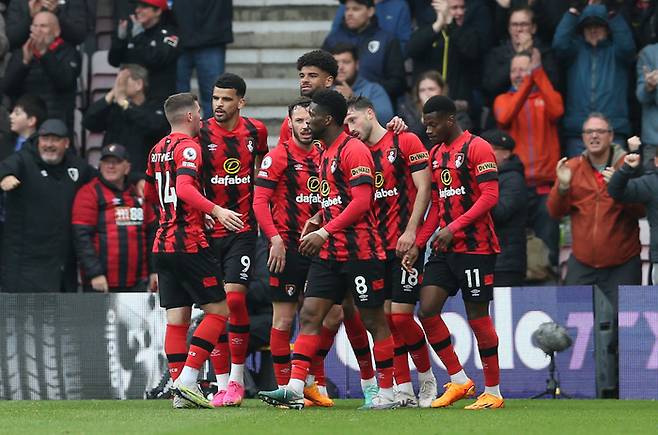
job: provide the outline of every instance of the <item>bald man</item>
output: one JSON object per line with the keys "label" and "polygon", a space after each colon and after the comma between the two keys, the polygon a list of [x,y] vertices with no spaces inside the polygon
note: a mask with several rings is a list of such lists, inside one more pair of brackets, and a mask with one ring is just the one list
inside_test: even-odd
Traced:
{"label": "bald man", "polygon": [[6,71],[2,91],[14,100],[25,93],[30,93],[38,95],[46,102],[49,118],[58,118],[65,121],[70,131],[73,131],[73,113],[75,101],[76,81],[80,71],[81,60],[80,55],[74,46],[70,45],[61,38],[61,30],[57,16],[51,12],[43,11],[34,15],[30,31],[30,36],[21,48],[14,50]]}

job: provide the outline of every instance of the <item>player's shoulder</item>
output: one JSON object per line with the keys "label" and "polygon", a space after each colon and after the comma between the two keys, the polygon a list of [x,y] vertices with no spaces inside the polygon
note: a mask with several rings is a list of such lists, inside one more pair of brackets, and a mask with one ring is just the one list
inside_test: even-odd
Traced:
{"label": "player's shoulder", "polygon": [[470,142],[469,147],[475,150],[482,149],[493,149],[491,144],[483,138],[477,135],[471,134]]}
{"label": "player's shoulder", "polygon": [[286,143],[280,143],[273,148],[269,150],[263,159],[261,166],[267,163],[269,167],[273,164],[278,164],[287,162],[288,157],[288,153],[286,149]]}
{"label": "player's shoulder", "polygon": [[256,118],[246,117],[243,116],[242,118],[244,122],[248,125],[252,125],[254,127],[258,130],[267,130],[266,126],[264,122],[257,119]]}

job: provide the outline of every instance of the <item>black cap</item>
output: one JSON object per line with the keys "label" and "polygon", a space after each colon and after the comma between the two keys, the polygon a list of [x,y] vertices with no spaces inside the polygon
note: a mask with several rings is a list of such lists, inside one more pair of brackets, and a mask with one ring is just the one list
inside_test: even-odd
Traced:
{"label": "black cap", "polygon": [[[356,2],[360,4],[364,5],[368,7],[374,7],[375,5],[375,4],[374,0],[353,0]],[[347,0],[340,0],[340,2],[341,4],[345,4]]]}
{"label": "black cap", "polygon": [[128,159],[128,154],[126,149],[124,146],[117,144],[112,144],[102,147],[100,161],[107,157],[114,157],[119,159],[123,161]]}
{"label": "black cap", "polygon": [[515,148],[515,141],[510,135],[503,131],[499,130],[489,130],[482,133],[481,137],[492,145],[492,147],[497,148],[503,149],[511,151]]}
{"label": "black cap", "polygon": [[52,135],[60,137],[68,137],[68,130],[64,122],[58,119],[48,119],[42,123],[38,131],[38,136]]}

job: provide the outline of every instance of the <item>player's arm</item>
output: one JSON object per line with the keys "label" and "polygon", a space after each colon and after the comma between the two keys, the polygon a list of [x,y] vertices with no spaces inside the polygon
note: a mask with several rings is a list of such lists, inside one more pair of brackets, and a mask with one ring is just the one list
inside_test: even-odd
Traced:
{"label": "player's arm", "polygon": [[427,243],[438,227],[440,221],[439,210],[439,202],[438,187],[435,183],[431,183],[431,202],[429,210],[425,220],[416,235],[415,243],[405,253],[402,260],[402,267],[406,270],[411,273],[420,251]]}

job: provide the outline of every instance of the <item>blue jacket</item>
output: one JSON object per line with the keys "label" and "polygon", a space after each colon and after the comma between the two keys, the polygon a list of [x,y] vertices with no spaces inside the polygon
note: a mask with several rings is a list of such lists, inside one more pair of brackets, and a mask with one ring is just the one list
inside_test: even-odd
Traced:
{"label": "blue jacket", "polygon": [[[410,11],[408,3],[404,0],[383,0],[375,4],[376,14],[380,27],[392,34],[399,40],[403,54],[404,55],[406,45],[411,36],[412,30],[412,24]],[[337,30],[340,26],[344,18],[345,4],[340,4],[333,21],[331,31]]]}
{"label": "blue jacket", "polygon": [[[553,47],[559,59],[567,66],[567,94],[563,124],[566,137],[580,137],[583,123],[590,112],[601,112],[609,118],[616,133],[629,136],[631,128],[628,117],[627,94],[630,67],[635,59],[635,46],[631,29],[619,14],[608,20],[606,7],[602,5],[588,5],[579,16],[566,12],[556,30],[553,41]],[[611,37],[594,47],[587,43],[579,30],[580,23],[589,16],[597,16],[608,21]]]}
{"label": "blue jacket", "polygon": [[369,81],[359,76],[358,76],[352,87],[352,91],[355,96],[362,96],[368,98],[374,105],[378,121],[382,124],[386,124],[394,116],[391,100],[382,86],[377,83]]}
{"label": "blue jacket", "polygon": [[[658,43],[646,46],[640,51],[637,66],[637,76],[636,95],[638,100],[642,106],[642,126],[641,139],[644,144],[658,145],[658,91],[646,92],[645,83],[643,68],[646,67],[650,70],[658,69]],[[656,242],[658,248],[658,238]]]}

